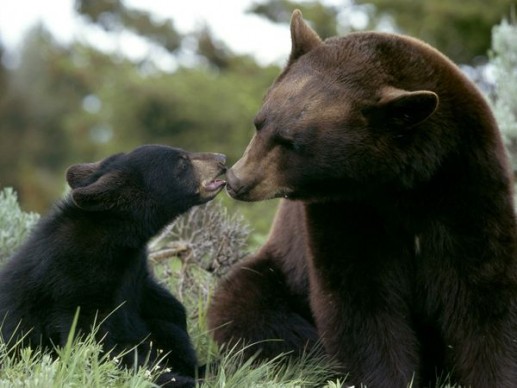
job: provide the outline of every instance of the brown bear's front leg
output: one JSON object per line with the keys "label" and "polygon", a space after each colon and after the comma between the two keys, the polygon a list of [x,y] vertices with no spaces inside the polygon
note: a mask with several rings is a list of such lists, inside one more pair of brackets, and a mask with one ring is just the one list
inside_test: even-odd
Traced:
{"label": "brown bear's front leg", "polygon": [[459,300],[454,309],[442,308],[443,314],[440,320],[444,337],[446,360],[454,380],[463,386],[509,388],[515,387],[517,383],[517,328],[515,322],[515,302],[502,284],[494,281],[489,288],[489,293],[482,287],[467,284],[459,279],[452,279],[448,287]]}
{"label": "brown bear's front leg", "polygon": [[257,253],[238,265],[217,288],[208,311],[208,323],[216,342],[231,344],[237,342],[256,345],[247,348],[245,356],[250,356],[260,350],[259,358],[269,359],[285,352],[295,356],[311,349],[319,339],[310,310],[308,295],[307,255],[306,250],[303,206],[300,202],[281,201],[267,242]]}
{"label": "brown bear's front leg", "polygon": [[315,302],[313,306],[317,320],[317,326],[327,353],[339,363],[343,375],[347,376],[345,382],[352,385],[359,386],[363,385],[373,388],[396,388],[407,387],[412,383],[417,388],[420,379],[418,347],[417,337],[409,325],[407,317],[401,308],[404,304],[394,295],[385,295],[385,301],[379,294],[379,300],[375,302],[361,299],[345,302],[351,296],[347,295],[340,295],[335,291],[314,285],[311,296]]}
{"label": "brown bear's front leg", "polygon": [[[411,302],[411,276],[412,266],[410,252],[399,248],[408,238],[392,227],[387,227],[377,213],[366,206],[355,203],[343,204],[306,204],[311,258],[309,267],[311,306],[322,341],[328,354],[338,362],[347,383],[357,386],[363,384],[371,388],[406,387],[412,382],[417,386],[420,375],[419,343],[412,325]],[[392,233],[400,233],[399,238],[393,238]]]}
{"label": "brown bear's front leg", "polygon": [[248,345],[244,351],[246,359],[259,351],[258,358],[263,359],[270,359],[283,353],[298,355],[314,346],[319,339],[310,313],[307,299],[300,295],[293,295],[287,287],[284,275],[272,259],[266,257],[254,256],[239,265],[226,279],[222,281],[213,297],[208,313],[208,323],[214,338],[218,344],[225,344],[230,347],[238,343]]}

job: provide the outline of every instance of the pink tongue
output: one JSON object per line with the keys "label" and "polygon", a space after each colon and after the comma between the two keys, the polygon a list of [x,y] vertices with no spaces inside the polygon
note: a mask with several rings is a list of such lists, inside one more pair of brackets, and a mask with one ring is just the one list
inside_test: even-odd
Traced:
{"label": "pink tongue", "polygon": [[220,179],[216,179],[205,183],[204,184],[205,189],[209,191],[213,191],[218,189],[226,184],[226,181]]}

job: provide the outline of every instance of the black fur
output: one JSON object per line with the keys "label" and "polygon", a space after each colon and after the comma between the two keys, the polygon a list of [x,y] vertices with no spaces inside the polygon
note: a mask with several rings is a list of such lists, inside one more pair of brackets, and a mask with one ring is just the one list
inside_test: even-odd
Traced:
{"label": "black fur", "polygon": [[[193,165],[192,159],[202,160],[214,178],[222,172],[223,156],[215,154],[193,154],[169,146],[141,146],[130,153],[114,155],[99,163],[71,166],[66,175],[72,191],[36,228],[29,239],[0,271],[0,316],[3,321],[1,333],[4,341],[12,345],[24,336],[23,342],[30,346],[40,345],[49,349],[66,343],[74,316],[79,307],[78,331],[84,333],[90,331],[93,323],[101,324],[98,334],[106,351],[114,348],[114,354],[138,345],[138,364],[142,365],[149,355],[151,365],[165,355],[163,365],[172,371],[162,373],[157,382],[164,385],[181,386],[194,386],[196,356],[188,337],[185,310],[181,303],[154,279],[147,265],[146,243],[177,216],[192,207],[210,200],[219,190],[208,193],[200,192],[200,180],[202,176]],[[122,360],[122,364],[129,367],[134,364],[134,353],[130,352]]]}

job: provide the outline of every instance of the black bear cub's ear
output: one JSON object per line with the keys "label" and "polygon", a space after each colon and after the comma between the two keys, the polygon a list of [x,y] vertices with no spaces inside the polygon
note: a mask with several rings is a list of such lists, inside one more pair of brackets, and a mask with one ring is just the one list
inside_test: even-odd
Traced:
{"label": "black bear cub's ear", "polygon": [[74,203],[81,209],[91,211],[100,211],[110,209],[121,202],[121,187],[125,181],[122,173],[118,171],[110,171],[100,177],[91,183],[86,182],[91,179],[91,175],[95,173],[99,167],[99,163],[89,163],[87,164],[80,164],[72,166],[68,169],[66,175],[68,183],[72,189],[71,193],[71,197]]}
{"label": "black bear cub's ear", "polygon": [[416,91],[407,91],[390,87],[383,90],[378,104],[372,109],[368,110],[371,119],[378,120],[380,124],[388,125],[400,130],[409,129],[421,123],[431,116],[436,111],[439,101],[437,94],[433,92],[424,90]]}
{"label": "black bear cub's ear", "polygon": [[81,186],[85,186],[92,175],[97,172],[100,166],[100,161],[95,163],[85,163],[73,165],[68,168],[66,172],[66,179],[69,185],[73,189]]}

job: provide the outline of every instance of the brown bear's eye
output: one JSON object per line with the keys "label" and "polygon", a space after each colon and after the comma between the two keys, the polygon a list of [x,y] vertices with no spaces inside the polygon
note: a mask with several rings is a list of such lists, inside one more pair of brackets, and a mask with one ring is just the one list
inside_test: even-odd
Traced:
{"label": "brown bear's eye", "polygon": [[282,146],[290,150],[294,150],[296,151],[298,147],[297,147],[295,142],[294,139],[278,135],[275,138],[276,142]]}
{"label": "brown bear's eye", "polygon": [[256,129],[256,131],[260,131],[264,126],[266,121],[264,117],[261,117],[257,116],[254,121],[254,125]]}

